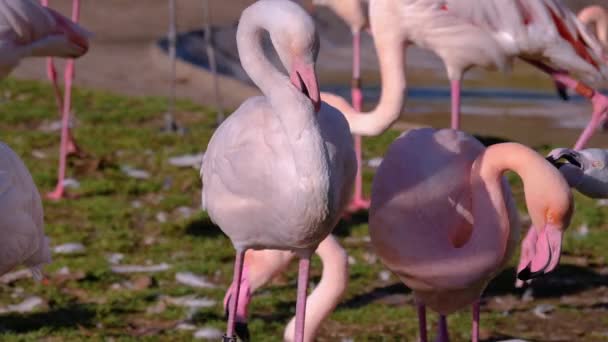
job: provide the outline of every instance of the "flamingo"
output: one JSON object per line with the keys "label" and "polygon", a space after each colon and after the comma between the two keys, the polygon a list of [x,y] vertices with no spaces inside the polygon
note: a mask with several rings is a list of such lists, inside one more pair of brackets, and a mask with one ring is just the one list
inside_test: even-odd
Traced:
{"label": "flamingo", "polygon": [[[322,276],[318,285],[307,299],[305,322],[304,341],[314,341],[317,332],[321,324],[331,313],[345,292],[348,281],[348,261],[347,254],[332,234],[320,243],[316,253],[320,256],[323,266]],[[295,254],[291,252],[276,250],[262,250],[258,251],[248,250],[245,255],[236,316],[236,334],[244,341],[249,341],[249,333],[247,325],[247,310],[253,293],[287,268]],[[296,320],[294,316],[287,325],[284,334],[284,341],[294,341]],[[232,283],[224,299],[224,307],[226,311],[237,284]]]}
{"label": "flamingo", "polygon": [[[69,126],[71,110],[72,83],[74,78],[74,58],[69,58],[66,64],[64,73],[65,89],[64,100],[61,99],[61,92],[57,83],[57,75],[52,56],[47,59],[47,74],[52,83],[54,88],[57,105],[62,117],[62,123],[59,162],[58,175],[58,181],[54,191],[46,195],[48,199],[59,200],[64,196],[64,183],[67,158],[69,154],[83,155],[75,142]],[[72,15],[73,22],[77,23],[79,18],[80,8],[80,0],[73,0]],[[48,0],[40,0],[43,6],[48,7],[49,3]],[[85,38],[83,42],[88,50],[88,43]]]}
{"label": "flamingo", "polygon": [[[308,311],[305,319],[307,323],[304,334],[304,341],[312,341],[323,320],[329,316],[346,290],[348,275],[348,268],[346,252],[335,238],[330,235],[320,245],[316,253],[320,256],[323,263],[323,275],[320,283],[313,294],[307,300]],[[236,318],[236,333],[242,340],[249,340],[249,333],[247,325],[247,307],[254,292],[286,269],[293,258],[294,254],[290,251],[268,250],[250,250],[245,253],[240,295]],[[361,91],[360,68],[360,33],[367,25],[367,19],[361,4],[361,0],[313,0],[313,4],[317,6],[326,6],[333,10],[343,21],[349,25],[353,36],[353,63],[352,94],[353,107],[362,110],[363,97]],[[369,201],[364,199],[362,194],[361,155],[361,136],[354,136],[354,143],[357,160],[357,174],[355,182],[354,196],[346,211],[354,212],[369,207]],[[284,340],[289,341],[294,341],[294,332],[295,318],[293,318],[285,329]],[[237,285],[232,283],[225,296],[224,303],[225,311]],[[326,279],[331,274],[332,282],[328,283]],[[305,7],[305,2],[299,2]]]}
{"label": "flamingo", "polygon": [[608,198],[608,150],[593,148],[585,149],[580,151],[564,148],[559,148],[551,151],[548,156],[547,159],[557,167],[567,180],[570,186],[574,188],[587,197],[592,198]]}
{"label": "flamingo", "polygon": [[580,21],[586,25],[595,24],[596,32],[597,37],[604,47],[604,49],[608,49],[608,10],[604,7],[597,5],[586,7],[579,12],[577,16]]}
{"label": "flamingo", "polygon": [[[236,250],[234,273],[235,290],[230,302],[226,339],[234,339],[234,325],[240,292],[244,254],[246,250],[272,249],[293,251],[300,259],[295,324],[295,341],[300,342],[304,340],[304,320],[306,309],[306,293],[311,255],[334,228],[351,195],[356,171],[356,158],[348,124],[342,115],[333,108],[320,102],[317,79],[314,70],[319,44],[313,21],[301,7],[291,1],[273,0],[260,0],[243,11],[237,31],[237,46],[243,67],[265,96],[249,99],[218,128],[210,140],[201,168],[203,184],[202,202],[210,217],[230,238]],[[268,31],[279,56],[289,74],[288,78],[272,66],[261,49],[262,31]]]}
{"label": "flamingo", "polygon": [[[329,8],[350,27],[352,35],[353,56],[352,69],[351,96],[353,108],[357,111],[362,111],[363,105],[363,97],[361,87],[360,67],[361,33],[366,27],[368,23],[367,17],[363,7],[362,0],[313,0],[313,4],[317,6],[325,6]],[[367,210],[370,202],[363,197],[362,174],[362,145],[361,136],[353,135],[354,143],[357,156],[358,166],[358,171],[355,183],[354,196],[347,210],[349,212],[355,212],[359,210]]]}
{"label": "flamingo", "polygon": [[[39,193],[27,168],[15,152],[3,143],[0,143],[0,216],[0,230],[2,237],[0,241],[0,275],[7,273],[17,266],[23,264],[30,268],[35,279],[41,280],[42,276],[41,269],[43,265],[52,262],[48,239],[44,233],[43,208]],[[0,42],[2,53],[0,53],[0,78],[5,78],[19,63],[21,59],[29,57],[55,56],[65,58],[78,58],[88,51],[87,31],[55,11],[44,7],[32,0],[0,0]]]}
{"label": "flamingo", "polygon": [[517,57],[548,73],[561,87],[565,86],[590,99],[594,108],[591,120],[577,141],[576,146],[584,146],[608,111],[608,98],[588,85],[573,78],[569,73],[579,74],[587,80],[595,80],[599,77],[608,77],[608,66],[601,58],[601,45],[585,28],[575,15],[558,0],[518,0],[514,1],[488,0],[481,2],[474,0],[371,0],[369,8],[371,29],[380,61],[382,81],[382,92],[380,101],[373,111],[365,113],[356,112],[342,97],[327,93],[321,93],[321,98],[345,114],[354,133],[369,136],[381,134],[398,119],[404,102],[405,80],[403,76],[403,46],[411,43],[432,50],[439,55],[445,64],[451,85],[452,99],[451,128],[460,128],[460,92],[463,73],[474,66],[506,70]]}
{"label": "flamingo", "polygon": [[[23,264],[30,268],[34,278],[38,280],[42,279],[42,266],[51,262],[51,255],[49,245],[49,240],[44,233],[43,209],[41,199],[38,191],[27,168],[17,154],[5,144],[0,142],[0,231],[2,235],[0,242],[0,275],[7,273],[17,266]],[[21,0],[25,2],[30,0]]]}
{"label": "flamingo", "polygon": [[439,130],[424,128],[404,133],[391,144],[378,170],[372,186],[369,228],[372,245],[385,266],[394,272],[413,292],[417,300],[421,341],[427,342],[425,310],[427,305],[440,314],[439,341],[448,341],[446,315],[472,304],[473,308],[472,341],[479,341],[479,298],[488,283],[508,262],[516,246],[520,225],[518,214],[508,183],[503,173],[511,169],[522,178],[527,207],[539,237],[531,263],[521,275],[532,277],[552,271],[559,263],[562,235],[570,222],[573,208],[572,195],[567,182],[557,169],[531,149],[516,143],[503,143],[484,148],[480,142],[464,132],[448,129]]}
{"label": "flamingo", "polygon": [[[555,165],[560,170],[567,180],[570,186],[574,188],[587,197],[592,198],[608,198],[608,172],[606,166],[608,162],[608,154],[606,150],[593,148],[587,149],[573,149],[559,148],[550,152],[547,159]],[[518,265],[518,272],[526,268],[530,261],[536,247],[537,233],[532,225],[523,240],[521,246],[521,253]],[[527,284],[531,283],[531,279],[521,279],[517,278],[514,286],[519,288]],[[560,162],[560,160],[566,160],[566,162]]]}

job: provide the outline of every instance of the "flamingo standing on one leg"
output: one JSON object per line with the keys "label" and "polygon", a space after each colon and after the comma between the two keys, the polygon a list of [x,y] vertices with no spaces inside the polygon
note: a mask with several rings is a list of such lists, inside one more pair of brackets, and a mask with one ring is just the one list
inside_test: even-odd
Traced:
{"label": "flamingo standing on one leg", "polygon": [[[355,110],[360,112],[363,108],[363,97],[361,87],[360,67],[361,45],[361,34],[363,30],[367,25],[367,18],[363,7],[362,0],[313,0],[313,4],[328,7],[342,19],[350,27],[353,38],[353,56],[352,71],[351,94],[352,105]],[[350,212],[355,212],[362,209],[367,210],[370,202],[363,197],[362,166],[362,145],[361,136],[354,135],[354,140],[355,150],[357,154],[358,170],[353,198],[347,210]]]}
{"label": "flamingo standing on one leg", "polygon": [[[29,172],[23,162],[7,145],[0,143],[0,214],[0,276],[22,263],[31,268],[34,278],[41,279],[41,266],[52,261],[47,238],[44,233],[43,209],[40,196]],[[9,0],[0,0],[0,78],[6,77],[19,63],[22,58],[50,56],[75,58],[83,55],[88,49],[87,32],[76,24],[55,11],[44,7],[32,0],[13,1]]]}
{"label": "flamingo standing on one leg", "polygon": [[[445,64],[451,84],[452,96],[451,128],[460,128],[460,94],[461,82],[464,72],[474,66],[505,69],[518,57],[546,72],[557,82],[590,99],[594,108],[591,120],[577,142],[577,146],[584,146],[608,111],[608,98],[587,85],[572,78],[568,73],[573,72],[589,79],[608,76],[608,67],[602,60],[600,43],[585,28],[575,15],[558,0],[520,0],[512,1],[488,0],[481,2],[474,0],[371,0],[369,9],[371,28],[381,65],[382,93],[379,104],[369,113],[359,113],[340,97],[332,94],[323,93],[322,98],[343,112],[348,118],[352,132],[364,135],[377,135],[383,132],[398,119],[401,112],[406,82],[402,79],[403,63],[394,60],[399,56],[403,57],[403,52],[393,51],[409,43],[432,50],[438,54]],[[390,53],[381,49],[388,48]]]}
{"label": "flamingo standing on one leg", "polygon": [[[310,257],[321,241],[327,237],[337,222],[350,197],[356,172],[356,159],[347,123],[339,112],[325,104],[318,114],[320,106],[318,86],[314,68],[319,45],[313,21],[302,8],[290,1],[274,0],[260,0],[247,8],[242,14],[237,31],[237,44],[241,61],[249,76],[266,96],[249,99],[217,129],[208,146],[201,169],[203,181],[203,205],[210,217],[230,238],[237,252],[234,273],[235,290],[230,303],[226,340],[234,339],[234,325],[239,296],[244,255],[247,249],[273,249],[294,251],[300,259],[295,328],[295,341],[300,342],[304,340],[304,320],[306,309],[306,294]],[[260,41],[264,30],[268,31],[279,56],[290,76],[286,77],[272,66],[263,53]]]}
{"label": "flamingo standing on one leg", "polygon": [[[348,259],[345,251],[333,235],[329,235],[326,239],[321,242],[316,252],[319,256],[323,265],[322,275],[319,283],[307,299],[305,320],[304,341],[314,341],[317,332],[321,324],[331,313],[345,292],[348,281]],[[295,254],[291,252],[278,250],[262,250],[258,251],[248,250],[245,255],[236,316],[236,333],[242,341],[249,341],[249,332],[247,326],[247,310],[253,293],[287,268]],[[295,316],[286,327],[284,334],[284,341],[294,341],[295,335]],[[237,285],[233,282],[226,294],[224,301],[224,307],[226,311]]]}
{"label": "flamingo standing on one leg", "polygon": [[437,130],[428,128],[411,131],[400,136],[389,148],[378,170],[372,186],[369,229],[372,243],[376,252],[386,266],[398,275],[407,286],[412,289],[419,304],[420,332],[421,342],[426,342],[425,305],[440,313],[439,340],[448,341],[446,315],[473,303],[473,320],[472,341],[479,342],[479,298],[489,282],[508,262],[516,246],[520,225],[517,208],[503,173],[511,169],[522,178],[527,206],[539,236],[528,272],[530,277],[549,272],[558,265],[563,232],[569,224],[573,208],[572,196],[567,182],[557,169],[531,149],[516,143],[497,144],[486,148],[477,140],[464,132],[453,130]]}

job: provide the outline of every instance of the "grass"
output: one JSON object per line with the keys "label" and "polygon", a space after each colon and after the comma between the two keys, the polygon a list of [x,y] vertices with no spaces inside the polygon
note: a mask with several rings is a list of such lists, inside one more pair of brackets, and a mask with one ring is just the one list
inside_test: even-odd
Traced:
{"label": "grass", "polygon": [[[230,283],[234,252],[229,241],[200,209],[200,182],[197,170],[176,168],[167,162],[170,157],[204,150],[212,133],[214,114],[211,110],[182,100],[177,103],[178,118],[190,129],[184,136],[161,134],[159,129],[166,102],[163,98],[130,98],[102,92],[75,89],[74,110],[79,123],[74,131],[77,140],[90,157],[71,160],[69,175],[80,182],[80,188],[69,191],[79,198],[45,203],[46,230],[54,245],[70,242],[82,243],[88,249],[81,255],[55,255],[53,264],[46,269],[51,284],[39,284],[27,279],[0,286],[0,306],[21,302],[26,296],[37,295],[44,299],[45,305],[32,313],[0,315],[0,341],[39,341],[105,340],[113,337],[118,341],[144,340],[189,341],[193,332],[173,329],[174,323],[188,318],[195,326],[223,328],[225,323],[221,304],[226,286]],[[543,320],[530,313],[536,304],[518,301],[506,310],[504,303],[522,293],[512,288],[514,269],[508,268],[488,289],[482,310],[482,334],[487,339],[512,336],[541,339],[558,333],[566,341],[599,341],[606,339],[607,303],[596,298],[607,295],[608,280],[604,274],[608,255],[608,231],[605,224],[606,208],[576,194],[577,209],[572,228],[587,224],[591,230],[587,236],[579,236],[571,228],[566,237],[564,264],[556,274],[534,284],[535,296],[556,306],[552,316],[560,319]],[[320,332],[320,341],[351,338],[357,341],[410,341],[415,339],[417,326],[411,293],[394,277],[382,281],[378,275],[384,269],[380,262],[366,262],[371,246],[362,238],[367,236],[367,216],[363,214],[339,225],[335,232],[354,260],[348,293]],[[8,79],[0,85],[1,136],[26,162],[42,194],[53,190],[57,169],[58,133],[39,130],[40,125],[57,120],[58,116],[50,87],[41,83]],[[281,279],[259,291],[252,302],[250,328],[254,340],[281,341],[284,327],[294,313],[296,268],[292,267]],[[123,264],[170,263],[170,270],[147,275],[151,284],[137,290],[124,284],[142,280],[142,274],[127,275],[114,273],[105,257],[113,253],[124,253]],[[216,306],[193,311],[170,305],[151,313],[164,296],[196,295],[217,300]],[[219,286],[213,289],[194,289],[175,282],[175,272],[188,271],[205,275]],[[450,328],[454,342],[470,339],[470,312],[464,311],[450,316]],[[398,132],[391,131],[379,137],[364,140],[365,157],[381,156]],[[131,179],[120,170],[124,165],[146,170],[152,175],[148,180]],[[562,304],[559,299],[564,295],[573,296],[582,303],[591,298],[595,304]],[[521,183],[515,176],[509,177],[523,211]],[[573,336],[574,327],[591,315],[598,318],[585,323],[586,330]],[[313,283],[320,278],[320,261],[313,259]],[[365,178],[367,194],[374,171],[366,168]],[[183,207],[192,208],[195,216],[185,217],[181,214]],[[555,284],[560,279],[572,279],[569,285]],[[67,267],[70,277],[57,272]],[[434,325],[437,316],[429,314],[429,321]],[[157,219],[160,212],[167,216],[167,221]]]}

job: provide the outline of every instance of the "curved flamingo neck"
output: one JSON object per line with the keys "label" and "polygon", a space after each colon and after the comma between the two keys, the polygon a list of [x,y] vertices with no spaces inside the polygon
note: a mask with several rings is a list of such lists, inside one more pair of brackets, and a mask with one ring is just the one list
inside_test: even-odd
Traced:
{"label": "curved flamingo neck", "polygon": [[388,129],[393,123],[397,121],[405,104],[405,92],[407,88],[405,73],[405,51],[404,46],[405,38],[401,29],[402,23],[397,15],[390,15],[394,10],[394,2],[371,2],[369,9],[369,19],[375,46],[378,55],[381,77],[381,96],[377,105],[371,112],[358,112],[343,99],[335,95],[323,93],[321,97],[324,101],[340,110],[345,116],[353,133],[358,135],[371,136],[379,135]]}
{"label": "curved flamingo neck", "polygon": [[[508,222],[517,218],[513,201],[508,184],[501,176],[508,170],[515,172],[521,179],[523,183],[526,203],[533,225],[541,227],[545,225],[546,213],[548,206],[541,198],[552,200],[551,196],[543,196],[549,191],[568,191],[568,186],[562,175],[535,151],[523,145],[515,143],[504,143],[490,146],[476,159],[472,167],[471,177],[473,210],[475,218],[475,225],[470,239],[473,244],[482,243],[486,246],[492,246],[491,250],[497,250],[497,257],[504,258],[511,231],[513,222]],[[498,227],[498,231],[489,227]]]}
{"label": "curved flamingo neck", "polygon": [[267,18],[267,13],[260,11],[256,8],[250,8],[244,11],[237,30],[237,46],[239,54],[239,58],[244,69],[252,80],[260,89],[265,96],[272,101],[272,98],[283,89],[291,86],[289,78],[278,70],[275,67],[268,59],[264,53],[262,46],[262,37],[265,30],[272,34],[273,27],[271,18]]}

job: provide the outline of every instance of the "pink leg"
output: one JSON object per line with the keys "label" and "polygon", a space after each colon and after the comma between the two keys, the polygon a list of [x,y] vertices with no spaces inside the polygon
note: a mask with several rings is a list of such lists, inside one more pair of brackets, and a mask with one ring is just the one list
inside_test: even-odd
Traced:
{"label": "pink leg", "polygon": [[576,150],[582,149],[587,143],[593,135],[603,119],[605,119],[608,114],[608,97],[598,92],[589,86],[581,82],[574,79],[565,72],[554,69],[540,62],[524,59],[526,61],[547,73],[557,82],[577,92],[578,94],[591,100],[593,108],[592,117],[590,121],[577,141],[574,148]]}
{"label": "pink leg", "polygon": [[54,200],[58,200],[62,198],[64,194],[64,187],[63,185],[66,173],[68,138],[69,117],[71,100],[71,87],[74,70],[74,60],[70,58],[67,62],[65,73],[65,77],[66,87],[62,119],[61,136],[59,161],[58,180],[55,190],[47,195],[48,198]]}
{"label": "pink leg", "polygon": [[446,316],[442,315],[441,314],[439,319],[438,326],[438,336],[436,341],[439,342],[449,342],[449,336],[447,326],[447,321]]}
{"label": "pink leg", "polygon": [[477,301],[473,304],[472,313],[473,311],[472,324],[472,342],[479,342],[479,332],[480,310],[480,303],[481,302]]}
{"label": "pink leg", "polygon": [[[63,107],[62,96],[61,91],[58,85],[57,78],[56,68],[55,67],[53,58],[49,57],[47,60],[47,75],[53,86],[57,105],[60,116],[63,116]],[[75,141],[71,132],[71,128],[68,127],[67,147],[67,151],[68,155],[81,155],[82,153]],[[78,18],[79,6],[75,2],[73,9],[72,18],[77,22]],[[41,0],[41,5],[48,7],[48,0]]]}
{"label": "pink leg", "polygon": [[230,306],[226,334],[224,337],[224,341],[236,341],[236,336],[234,335],[234,331],[235,321],[238,304],[239,294],[241,285],[241,281],[243,268],[243,263],[245,252],[245,250],[237,250],[235,264],[234,269],[233,284],[236,284],[236,288],[235,293],[230,302]]}
{"label": "pink leg", "polygon": [[427,333],[426,309],[424,304],[418,301],[417,306],[417,311],[419,323],[419,330],[420,342],[428,342]]}
{"label": "pink leg", "polygon": [[460,130],[460,123],[461,101],[461,80],[452,80],[451,83],[451,128],[456,130]]}
{"label": "pink leg", "polygon": [[[354,136],[354,143],[357,159],[357,173],[355,183],[355,187],[352,201],[347,209],[347,212],[356,212],[360,210],[365,210],[369,208],[369,200],[364,199],[363,195],[362,176],[362,140],[360,136]],[[363,98],[361,89],[360,70],[360,32],[353,33],[353,74],[351,94],[353,108],[358,112],[362,112],[363,102]]]}
{"label": "pink leg", "polygon": [[231,305],[232,301],[236,296],[237,287],[240,286],[238,292],[238,299],[235,320],[235,328],[237,336],[242,340],[247,341],[249,340],[249,333],[247,321],[247,312],[249,304],[251,300],[251,289],[248,277],[249,271],[247,265],[246,259],[244,260],[242,268],[240,284],[237,284],[234,280],[226,293],[224,300],[224,309],[228,317],[229,314],[229,305]]}
{"label": "pink leg", "polygon": [[304,331],[305,321],[306,305],[307,293],[309,276],[310,264],[310,255],[304,256],[306,257],[301,257],[299,265],[296,310],[295,337],[295,342],[304,342]]}

